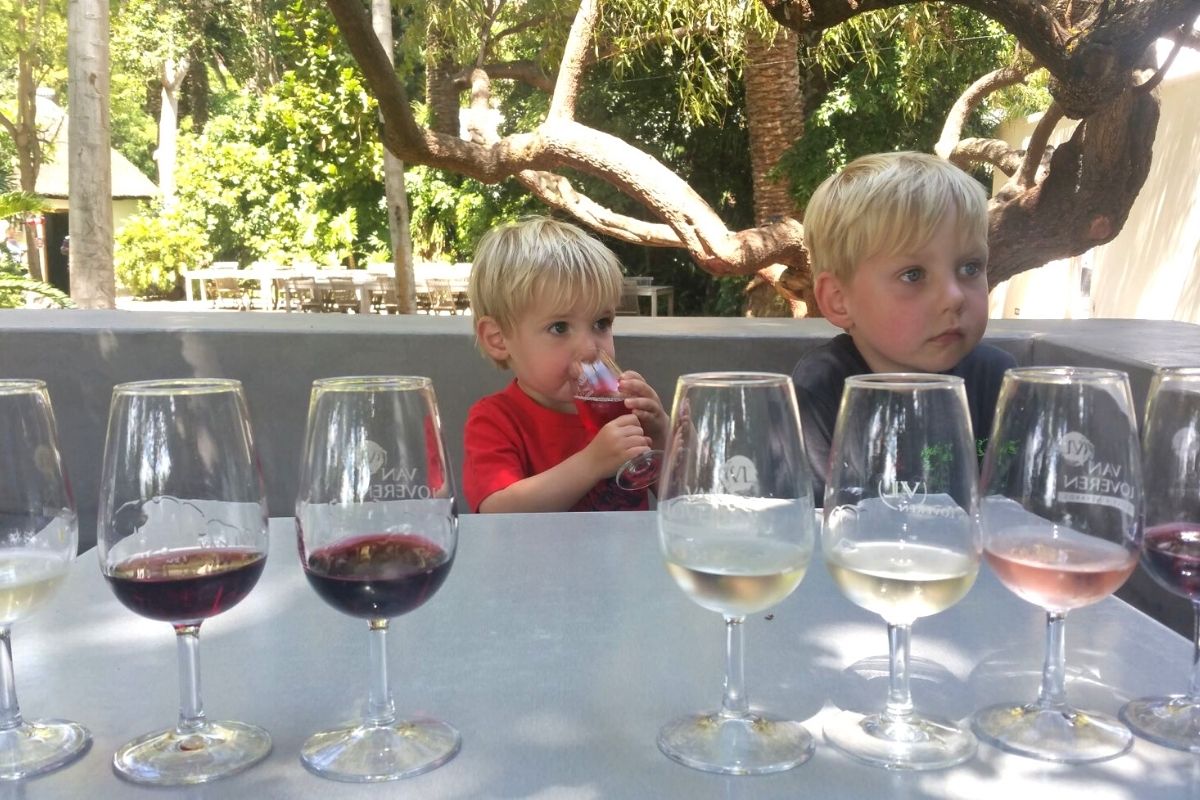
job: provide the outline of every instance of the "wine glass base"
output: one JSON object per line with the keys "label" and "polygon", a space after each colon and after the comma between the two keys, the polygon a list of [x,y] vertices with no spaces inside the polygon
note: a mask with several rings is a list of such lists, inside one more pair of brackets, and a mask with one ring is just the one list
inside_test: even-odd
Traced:
{"label": "wine glass base", "polygon": [[842,710],[824,725],[824,737],[830,745],[852,759],[869,765],[888,769],[917,771],[943,769],[957,765],[971,758],[977,750],[977,741],[970,731],[946,721],[914,717],[906,721],[887,720],[880,714],[865,715]]}
{"label": "wine glass base", "polygon": [[301,762],[310,771],[322,777],[347,782],[380,782],[415,776],[432,770],[450,761],[461,749],[461,737],[457,730],[445,723],[431,719],[400,720],[389,725],[360,724],[318,733],[309,738],[301,749]]}
{"label": "wine glass base", "polygon": [[679,717],[662,728],[657,741],[659,749],[669,758],[683,765],[706,772],[739,775],[769,774],[791,769],[807,761],[814,752],[813,738],[801,723],[754,712],[744,717],[728,717],[719,712]]}
{"label": "wine glass base", "polygon": [[261,761],[270,753],[272,746],[269,734],[261,728],[241,722],[221,721],[207,723],[195,732],[181,734],[174,729],[154,732],[131,741],[119,748],[113,757],[113,767],[118,776],[133,783],[162,786],[199,784],[235,774]]}
{"label": "wine glass base", "polygon": [[0,780],[15,780],[35,776],[63,767],[85,754],[92,743],[89,731],[77,723],[61,720],[38,720],[25,722],[9,730],[0,731]]}
{"label": "wine glass base", "polygon": [[1142,698],[1127,703],[1119,713],[1120,720],[1131,729],[1134,734],[1152,742],[1172,749],[1200,754],[1200,706],[1186,696],[1173,695],[1168,697]]}
{"label": "wine glass base", "polygon": [[1104,761],[1123,755],[1132,747],[1133,737],[1130,731],[1117,720],[1107,715],[1071,709],[1055,710],[1045,709],[1033,704],[1024,706],[996,705],[979,710],[972,718],[972,728],[979,739],[1000,749],[1018,755],[1057,763],[1078,764]]}
{"label": "wine glass base", "polygon": [[651,450],[629,460],[620,468],[615,477],[615,481],[619,488],[629,491],[636,491],[648,488],[658,481],[662,465],[663,451],[657,450]]}

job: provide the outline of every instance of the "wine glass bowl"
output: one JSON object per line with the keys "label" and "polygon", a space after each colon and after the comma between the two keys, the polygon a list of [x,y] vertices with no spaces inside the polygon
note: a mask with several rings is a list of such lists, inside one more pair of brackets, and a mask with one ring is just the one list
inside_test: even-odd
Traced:
{"label": "wine glass bowl", "polygon": [[827,722],[823,730],[828,743],[858,761],[885,768],[918,770],[946,768],[971,758],[977,748],[973,735],[953,721],[923,717],[914,710],[910,693],[909,651],[911,626],[917,619],[945,611],[965,596],[977,577],[981,551],[975,452],[962,380],[948,375],[882,374],[848,377],[831,447],[831,467],[826,489],[822,541],[825,563],[834,581],[851,602],[884,618],[889,634],[889,689],[884,711],[870,715],[842,710]]}
{"label": "wine glass bowl", "polygon": [[1154,580],[1169,592],[1192,602],[1194,623],[1192,678],[1185,694],[1134,699],[1121,709],[1120,718],[1134,733],[1150,741],[1177,750],[1200,753],[1200,557],[1200,376],[1200,368],[1177,368],[1158,371],[1150,387],[1143,433],[1143,463],[1146,524],[1141,563]]}
{"label": "wine glass bowl", "polygon": [[985,559],[998,579],[1008,590],[1047,611],[1046,657],[1037,701],[1023,706],[1004,703],[977,710],[971,725],[979,738],[1005,751],[1033,758],[1072,764],[1095,762],[1119,756],[1132,746],[1132,734],[1117,720],[1101,713],[1074,709],[1067,701],[1065,686],[1065,622],[1068,611],[1100,601],[1121,586],[1135,568],[1142,541],[1142,480],[1138,438],[1127,377],[1119,371],[1077,368],[1026,368],[1009,370],[1001,387],[994,425],[982,471]]}
{"label": "wine glass bowl", "polygon": [[13,674],[9,628],[45,604],[52,597],[65,578],[76,554],[78,525],[74,504],[61,462],[53,413],[45,383],[34,380],[0,380],[0,780],[16,780],[56,770],[80,757],[91,745],[90,733],[80,724],[61,720],[24,720],[17,702]]}
{"label": "wine glass bowl", "polygon": [[212,721],[205,716],[199,692],[199,630],[203,620],[229,610],[246,597],[262,574],[268,549],[268,519],[262,479],[240,382],[231,380],[185,379],[128,383],[114,387],[103,464],[97,546],[101,569],[116,598],[126,607],[144,617],[170,623],[175,630],[180,672],[180,717],[175,727],[144,734],[120,747],[112,760],[117,775],[136,783],[165,786],[203,783],[241,771],[267,757],[272,739],[263,728],[238,721]]}
{"label": "wine glass bowl", "polygon": [[462,743],[458,732],[446,723],[430,718],[399,719],[393,706],[386,669],[386,633],[390,619],[413,611],[433,597],[448,576],[456,552],[457,526],[455,498],[431,381],[424,377],[377,376],[321,379],[313,384],[296,509],[300,557],[307,580],[319,596],[338,611],[369,622],[372,677],[365,717],[314,735],[302,745],[301,760],[306,768],[323,777],[352,782],[375,782],[412,776],[431,770],[453,758]]}
{"label": "wine glass bowl", "polygon": [[[625,405],[625,398],[619,392],[619,377],[622,371],[611,356],[599,350],[593,357],[579,362],[576,374],[576,388],[573,400],[585,430],[594,438],[607,423],[632,412]],[[618,469],[614,479],[620,488],[631,491],[644,489],[654,484],[660,476],[663,451],[649,450],[630,459]]]}
{"label": "wine glass bowl", "polygon": [[658,748],[671,759],[699,770],[729,774],[764,774],[793,768],[811,757],[814,747],[810,733],[799,723],[750,708],[743,684],[743,628],[745,617],[775,606],[793,592],[807,571],[815,540],[812,492],[792,385],[786,376],[761,373],[706,373],[682,376],[678,381],[667,445],[658,512],[660,544],[669,573],[684,593],[701,607],[723,614],[726,625],[726,679],[724,700],[719,710],[683,716],[661,728]]}

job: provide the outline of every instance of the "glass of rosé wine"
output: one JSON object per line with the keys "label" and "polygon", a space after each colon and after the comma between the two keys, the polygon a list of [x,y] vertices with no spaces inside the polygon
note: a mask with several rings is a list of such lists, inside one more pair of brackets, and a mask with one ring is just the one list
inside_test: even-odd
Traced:
{"label": "glass of ros\u00e9 wine", "polygon": [[723,617],[726,635],[724,694],[720,708],[680,716],[661,728],[657,741],[660,751],[672,760],[700,771],[737,775],[776,773],[802,765],[815,752],[812,736],[800,722],[751,707],[745,685],[743,636],[746,618],[768,610],[788,598],[803,579],[813,554],[816,526],[810,477],[792,382],[787,376],[767,373],[702,373],[680,376],[676,389],[658,515],[659,539],[667,570],[681,590],[696,604]]}
{"label": "glass of ros\u00e9 wine", "polygon": [[962,378],[941,375],[885,373],[847,377],[831,446],[831,467],[825,495],[822,546],[826,567],[841,591],[851,602],[883,618],[887,625],[889,648],[889,687],[883,711],[867,714],[844,709],[825,722],[824,736],[831,745],[860,762],[891,769],[925,770],[946,768],[964,762],[976,752],[977,742],[964,723],[922,715],[914,707],[910,689],[910,646],[912,626],[919,619],[947,610],[967,595],[978,574],[982,545],[978,522],[977,457]]}
{"label": "glass of ros\u00e9 wine", "polygon": [[102,471],[97,550],[103,574],[120,603],[144,617],[170,623],[175,630],[180,674],[180,711],[177,725],[136,738],[117,749],[113,762],[117,774],[131,782],[154,785],[200,784],[241,771],[264,759],[272,749],[270,735],[260,727],[236,721],[211,721],[205,716],[199,692],[199,628],[206,618],[225,612],[245,598],[262,574],[268,550],[268,516],[263,483],[240,382],[234,380],[182,379],[118,384],[113,391]]}
{"label": "glass of ros\u00e9 wine", "polygon": [[[594,358],[580,362],[576,382],[576,390],[573,400],[585,428],[591,436],[597,435],[604,426],[617,418],[634,412],[625,406],[625,397],[619,392],[619,379],[622,371],[608,354],[600,351]],[[637,491],[651,486],[658,480],[662,462],[663,452],[659,450],[648,450],[626,461],[616,472],[615,481],[619,487],[628,491]]]}
{"label": "glass of ros\u00e9 wine", "polygon": [[322,379],[313,383],[295,513],[300,555],[307,580],[320,597],[339,612],[368,621],[371,675],[365,716],[310,737],[302,747],[301,760],[306,768],[322,777],[351,782],[377,782],[413,776],[439,767],[455,756],[462,742],[459,733],[447,723],[426,717],[400,718],[396,714],[388,683],[386,635],[390,619],[418,609],[436,593],[448,575],[456,551],[457,527],[455,496],[431,380],[425,377],[371,376]]}
{"label": "glass of ros\u00e9 wine", "polygon": [[1065,689],[1065,622],[1068,611],[1101,601],[1119,588],[1136,567],[1142,543],[1142,479],[1139,441],[1127,375],[1113,370],[1060,367],[1010,369],[1004,377],[981,477],[984,557],[999,581],[1017,596],[1047,611],[1046,654],[1037,701],[1025,705],[1001,704],[978,710],[971,721],[978,738],[1014,754],[1055,762],[1074,764],[1102,761],[1124,754],[1132,745],[1132,733],[1118,720],[1102,713],[1078,710],[1069,705]]}
{"label": "glass of ros\u00e9 wine", "polygon": [[1192,678],[1185,694],[1133,700],[1120,711],[1120,717],[1137,735],[1170,748],[1200,754],[1200,368],[1176,368],[1159,371],[1151,384],[1143,433],[1143,461],[1146,528],[1141,563],[1154,579],[1167,590],[1192,602],[1195,621]]}
{"label": "glass of ros\u00e9 wine", "polygon": [[92,740],[88,731],[78,723],[55,719],[24,720],[17,702],[10,641],[10,626],[44,605],[62,584],[76,555],[78,526],[74,502],[61,461],[54,418],[45,383],[35,380],[0,380],[0,780],[16,780],[48,772],[68,764],[86,752]]}

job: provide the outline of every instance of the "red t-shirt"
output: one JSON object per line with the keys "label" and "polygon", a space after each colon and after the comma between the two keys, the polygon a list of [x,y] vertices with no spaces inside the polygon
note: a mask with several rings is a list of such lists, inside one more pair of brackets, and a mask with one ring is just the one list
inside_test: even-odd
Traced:
{"label": "red t-shirt", "polygon": [[[584,448],[591,439],[578,416],[542,407],[522,391],[514,380],[506,389],[477,401],[470,410],[465,428],[464,494],[471,511],[477,511],[482,501],[492,494],[516,482],[550,469]],[[572,507],[571,511],[647,510],[648,506],[648,490],[628,491],[619,488],[611,477],[601,481]]]}

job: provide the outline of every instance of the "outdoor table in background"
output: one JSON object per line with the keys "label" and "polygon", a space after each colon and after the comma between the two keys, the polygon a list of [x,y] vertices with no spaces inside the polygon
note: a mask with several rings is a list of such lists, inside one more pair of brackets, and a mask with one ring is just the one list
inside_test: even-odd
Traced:
{"label": "outdoor table in background", "polygon": [[[747,683],[751,704],[804,721],[819,742],[811,762],[781,775],[741,778],[705,775],[662,757],[654,744],[660,725],[681,714],[717,706],[722,695],[723,625],[720,616],[694,605],[667,575],[658,548],[654,513],[464,515],[457,556],[444,587],[428,604],[391,624],[391,680],[398,710],[436,715],[462,731],[463,751],[443,768],[389,786],[329,783],[306,772],[297,761],[300,744],[313,732],[353,717],[367,687],[367,624],[332,611],[308,586],[297,559],[293,520],[272,519],[271,553],[261,582],[241,605],[204,623],[200,658],[207,715],[261,724],[273,734],[274,750],[265,762],[241,774],[206,786],[152,791],[120,782],[109,767],[117,745],[176,719],[177,695],[174,635],[169,625],[140,618],[120,605],[101,576],[94,551],[81,555],[58,595],[38,614],[17,624],[16,677],[26,715],[76,719],[91,729],[95,744],[80,762],[50,775],[7,787],[23,800],[98,798],[271,798],[336,800],[367,797],[752,800],[779,798],[1039,798],[1101,800],[1192,798],[1200,794],[1200,761],[1138,739],[1131,754],[1109,762],[1073,768],[1009,756],[983,745],[973,761],[941,772],[897,773],[857,765],[824,744],[820,725],[836,706],[877,709],[886,692],[886,638],[876,618],[844,600],[817,557],[793,597],[747,621]],[[914,699],[924,711],[962,718],[986,703],[1034,697],[1042,663],[1043,614],[1002,587],[984,567],[970,595],[948,611],[918,622],[914,650]],[[1169,693],[1187,686],[1190,643],[1115,598],[1071,613],[1068,692],[1083,706],[1114,713],[1131,696]],[[874,669],[851,675],[846,666],[875,655]]]}
{"label": "outdoor table in background", "polygon": [[673,315],[674,303],[674,294],[673,287],[669,285],[646,285],[645,284],[637,286],[637,293],[639,297],[650,297],[650,304],[651,316],[658,316],[658,301],[660,297],[665,297],[667,301],[667,315]]}

